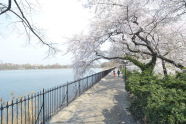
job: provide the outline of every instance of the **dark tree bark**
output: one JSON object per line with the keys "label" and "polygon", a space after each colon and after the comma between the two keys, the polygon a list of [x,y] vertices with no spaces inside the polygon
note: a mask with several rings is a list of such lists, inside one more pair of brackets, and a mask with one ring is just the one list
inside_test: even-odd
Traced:
{"label": "dark tree bark", "polygon": [[103,55],[101,55],[96,52],[96,55],[104,59],[111,60],[116,59],[127,60],[131,62],[138,67],[139,67],[143,74],[150,74],[150,76],[153,72],[154,68],[156,64],[157,57],[155,53],[154,56],[152,56],[151,60],[147,63],[143,63],[138,60],[135,58],[128,55],[124,57],[107,57]]}
{"label": "dark tree bark", "polygon": [[165,62],[166,61],[162,60],[162,64],[164,76],[167,77],[168,75],[167,70],[165,64]]}

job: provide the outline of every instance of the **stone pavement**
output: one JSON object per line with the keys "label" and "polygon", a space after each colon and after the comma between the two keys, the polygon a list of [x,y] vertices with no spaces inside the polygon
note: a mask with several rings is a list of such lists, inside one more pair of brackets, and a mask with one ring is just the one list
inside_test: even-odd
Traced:
{"label": "stone pavement", "polygon": [[129,99],[128,94],[126,91],[125,92],[123,79],[120,77],[114,77],[110,74],[104,78],[90,89],[88,90],[83,94],[71,103],[61,111],[52,118],[49,123],[52,124],[137,124],[139,123],[135,120],[134,120],[127,108],[129,107]]}

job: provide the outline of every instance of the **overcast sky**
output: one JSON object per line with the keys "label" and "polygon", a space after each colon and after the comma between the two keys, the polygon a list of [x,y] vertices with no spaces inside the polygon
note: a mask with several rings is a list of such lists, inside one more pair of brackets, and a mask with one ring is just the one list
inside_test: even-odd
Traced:
{"label": "overcast sky", "polygon": [[47,58],[45,58],[47,55],[47,47],[43,46],[38,43],[37,39],[31,37],[31,42],[29,43],[24,34],[21,25],[12,23],[12,21],[17,20],[13,16],[9,16],[5,15],[0,17],[0,61],[2,63],[8,62],[10,63],[23,64],[27,63],[32,64],[52,64],[56,63],[63,64],[72,64],[72,56],[68,54],[64,55],[66,48],[64,44],[67,40],[69,38],[76,34],[80,33],[86,30],[91,19],[92,15],[88,9],[83,8],[81,3],[76,0],[36,0],[39,2],[35,4],[35,10],[33,10],[31,15],[34,25],[39,28],[44,37],[47,41],[51,41],[59,44],[58,47],[62,52],[57,53],[55,56],[51,56]]}

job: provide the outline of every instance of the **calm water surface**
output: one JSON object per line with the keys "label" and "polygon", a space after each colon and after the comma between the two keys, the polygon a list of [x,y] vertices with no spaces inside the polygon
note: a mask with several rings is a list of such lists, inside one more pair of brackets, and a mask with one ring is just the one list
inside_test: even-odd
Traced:
{"label": "calm water surface", "polygon": [[[0,98],[3,98],[4,101],[9,100],[13,97],[22,96],[24,96],[30,93],[36,92],[44,88],[49,88],[66,83],[68,81],[73,81],[74,79],[73,70],[71,69],[45,69],[41,70],[14,70],[0,71]],[[95,72],[101,71],[101,69],[95,69]]]}

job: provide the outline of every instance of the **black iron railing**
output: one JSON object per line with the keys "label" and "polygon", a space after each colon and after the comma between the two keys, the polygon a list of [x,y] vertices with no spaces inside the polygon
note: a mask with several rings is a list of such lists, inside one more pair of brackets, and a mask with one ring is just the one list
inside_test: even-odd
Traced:
{"label": "black iron railing", "polygon": [[113,68],[112,69],[106,70],[80,79],[72,82],[67,83],[63,85],[52,88],[45,90],[44,89],[41,91],[37,93],[23,97],[19,99],[13,100],[10,102],[5,103],[7,104],[1,104],[0,109],[0,124],[44,124],[55,114],[60,110],[66,106],[78,96],[80,95],[89,88],[99,81],[110,72],[111,72]]}

